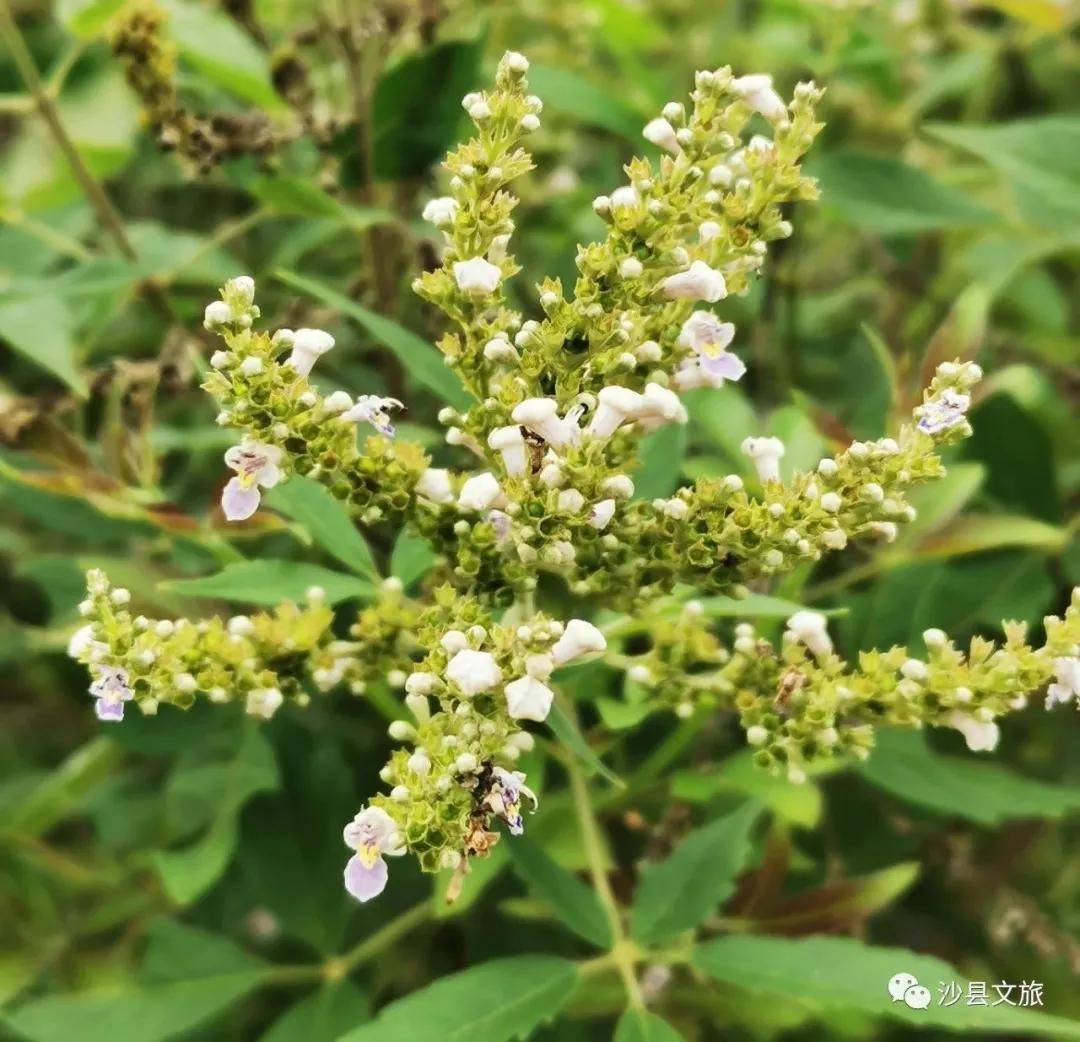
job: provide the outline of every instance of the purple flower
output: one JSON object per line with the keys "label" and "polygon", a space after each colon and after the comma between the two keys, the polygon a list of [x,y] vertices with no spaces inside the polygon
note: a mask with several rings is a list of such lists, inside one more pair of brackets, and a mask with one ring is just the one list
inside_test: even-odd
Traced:
{"label": "purple flower", "polygon": [[923,433],[934,435],[950,429],[964,421],[966,411],[970,404],[970,396],[959,393],[951,389],[945,389],[938,398],[928,402],[919,408],[917,426]]}
{"label": "purple flower", "polygon": [[95,711],[98,718],[103,721],[110,722],[121,721],[124,717],[124,703],[133,698],[127,671],[120,667],[103,665],[95,666],[96,676],[89,688],[89,692],[95,699]]}
{"label": "purple flower", "polygon": [[388,869],[383,856],[401,856],[405,851],[396,823],[385,811],[376,806],[369,806],[358,813],[344,829],[344,843],[356,852],[347,863],[344,874],[345,889],[362,903],[371,900],[384,890],[388,876]]}
{"label": "purple flower", "polygon": [[682,326],[678,340],[679,346],[693,350],[697,358],[687,361],[676,378],[680,389],[688,390],[695,386],[721,387],[725,380],[737,381],[747,372],[743,361],[726,350],[735,336],[735,328],[733,324],[721,321],[709,311],[695,311]]}
{"label": "purple flower", "polygon": [[358,423],[369,423],[378,432],[388,437],[393,437],[395,430],[391,423],[388,410],[395,408],[399,409],[404,408],[403,403],[395,398],[372,395],[361,395],[356,400],[352,407],[340,415],[342,420]]}
{"label": "purple flower", "polygon": [[537,809],[538,803],[536,796],[525,784],[525,775],[520,772],[511,772],[495,766],[492,770],[492,781],[486,799],[487,804],[494,813],[505,821],[512,835],[520,835],[525,830],[521,810],[521,795],[527,796],[532,803],[533,812]]}
{"label": "purple flower", "polygon": [[253,515],[258,507],[261,497],[259,487],[272,488],[281,481],[283,475],[279,465],[282,455],[281,449],[275,446],[267,445],[245,438],[241,445],[230,448],[225,454],[225,462],[237,475],[228,482],[222,494],[221,505],[226,517],[230,521],[245,520]]}

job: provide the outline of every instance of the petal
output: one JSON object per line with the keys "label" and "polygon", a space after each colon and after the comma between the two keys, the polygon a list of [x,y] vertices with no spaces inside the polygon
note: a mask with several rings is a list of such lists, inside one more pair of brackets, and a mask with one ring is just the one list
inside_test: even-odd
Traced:
{"label": "petal", "polygon": [[257,476],[258,483],[265,488],[272,488],[282,480],[283,475],[281,470],[275,462],[268,460],[259,470]]}
{"label": "petal", "polygon": [[124,701],[115,701],[105,698],[98,698],[95,703],[95,712],[99,720],[107,722],[114,722],[124,720]]}
{"label": "petal", "polygon": [[238,471],[242,469],[243,464],[246,453],[245,449],[241,446],[234,445],[227,450],[224,455],[224,462],[232,469]]}
{"label": "petal", "polygon": [[379,895],[385,888],[388,876],[387,865],[381,857],[369,868],[365,867],[358,855],[354,855],[347,863],[344,874],[345,889],[360,902],[365,902]]}
{"label": "petal", "polygon": [[717,376],[727,380],[737,381],[746,373],[746,366],[737,355],[724,351],[713,358],[703,353],[700,357],[700,364],[702,369],[712,376]]}
{"label": "petal", "polygon": [[254,514],[259,504],[261,495],[257,485],[246,489],[237,478],[233,478],[227,484],[222,495],[221,506],[228,521],[239,521],[248,519]]}

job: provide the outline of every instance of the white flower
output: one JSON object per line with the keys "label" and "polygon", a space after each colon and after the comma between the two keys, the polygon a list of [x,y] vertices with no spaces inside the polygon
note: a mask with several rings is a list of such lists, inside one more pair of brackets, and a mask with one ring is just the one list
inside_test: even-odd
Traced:
{"label": "white flower", "polygon": [[1000,740],[1000,729],[994,721],[982,721],[969,714],[953,710],[944,721],[962,734],[969,750],[977,752],[989,752],[995,750]]}
{"label": "white flower", "polygon": [[419,495],[437,504],[447,503],[453,499],[453,493],[449,473],[446,469],[428,468],[421,476],[416,485],[416,490]]}
{"label": "white flower", "polygon": [[614,209],[629,209],[639,207],[641,200],[637,191],[632,185],[620,186],[610,195],[610,206]]}
{"label": "white flower", "polygon": [[540,722],[546,719],[550,711],[555,693],[538,679],[528,675],[506,685],[504,689],[509,715],[515,719],[526,719]]}
{"label": "white flower", "polygon": [[532,113],[528,113],[521,118],[520,125],[523,130],[530,133],[535,132],[541,125],[538,116]]}
{"label": "white flower", "polygon": [[631,256],[624,259],[619,266],[619,272],[621,277],[626,278],[635,278],[640,276],[643,272],[643,266],[640,261],[635,257]]}
{"label": "white flower", "polygon": [[698,227],[699,238],[702,243],[708,243],[718,238],[722,230],[720,225],[714,221],[705,221]]}
{"label": "white flower", "polygon": [[519,52],[513,51],[506,51],[502,59],[508,70],[518,75],[522,75],[529,70],[529,61],[524,55]]}
{"label": "white flower", "polygon": [[723,299],[727,294],[726,284],[723,275],[701,260],[696,260],[690,266],[688,270],[674,274],[663,280],[661,287],[665,297],[669,299],[700,300],[712,303]]}
{"label": "white flower", "polygon": [[643,431],[650,432],[670,423],[685,424],[688,418],[686,410],[677,394],[657,383],[649,383],[641,397],[641,401],[635,415],[636,424]]}
{"label": "white flower", "polygon": [[488,509],[496,503],[502,495],[502,490],[496,478],[489,472],[482,472],[467,479],[463,485],[458,496],[458,506],[464,510],[483,511]]}
{"label": "white flower", "polygon": [[319,357],[333,348],[335,344],[334,338],[327,332],[316,329],[301,328],[294,332],[291,347],[291,352],[285,363],[302,376],[307,376]]}
{"label": "white flower", "polygon": [[404,409],[403,403],[395,398],[372,395],[360,395],[349,409],[340,416],[343,421],[358,423],[368,423],[378,432],[388,437],[392,437],[395,431],[388,413],[390,409]]}
{"label": "white flower", "polygon": [[283,695],[279,689],[271,687],[253,689],[248,694],[245,708],[247,714],[265,719],[269,719],[273,716],[283,703]]}
{"label": "white flower", "polygon": [[492,431],[488,438],[488,445],[501,454],[507,474],[511,476],[519,476],[525,473],[527,468],[527,446],[519,425],[515,424],[498,428]]}
{"label": "white flower", "polygon": [[905,678],[920,682],[927,680],[929,673],[927,665],[919,659],[908,659],[900,666],[900,671]]}
{"label": "white flower", "polygon": [[476,296],[489,295],[497,290],[503,277],[501,268],[482,257],[474,257],[468,260],[453,263],[453,272],[457,285],[463,292]]}
{"label": "white flower", "polygon": [[429,201],[425,206],[422,213],[423,219],[439,227],[450,224],[455,218],[458,207],[456,200],[451,197],[439,197]]}
{"label": "white flower", "polygon": [[245,358],[241,364],[240,369],[242,374],[249,377],[257,375],[263,371],[264,364],[262,358],[255,356],[250,356]]}
{"label": "white flower", "polygon": [[681,150],[675,129],[667,119],[657,118],[650,121],[643,129],[643,136],[650,142],[674,154],[678,154]]}
{"label": "white flower", "polygon": [[88,624],[75,631],[72,635],[67,646],[67,655],[74,659],[80,659],[97,647],[105,647],[104,643],[93,640],[94,624]]}
{"label": "white flower", "polygon": [[350,395],[341,389],[333,392],[324,399],[322,405],[325,412],[329,414],[338,414],[344,412],[352,407],[353,401]]}
{"label": "white flower", "polygon": [[1065,704],[1076,697],[1080,701],[1080,657],[1072,656],[1054,658],[1053,665],[1057,682],[1050,685],[1047,690],[1047,695],[1045,703],[1046,708],[1050,709],[1059,704]]}
{"label": "white flower", "polygon": [[588,428],[589,433],[598,438],[609,438],[626,419],[635,417],[642,404],[642,396],[635,391],[616,385],[601,388],[598,395],[598,406]]}
{"label": "white flower", "polygon": [[501,683],[502,674],[492,654],[465,648],[457,652],[448,662],[445,672],[446,679],[454,683],[468,697],[490,689]]}
{"label": "white flower", "polygon": [[830,513],[837,513],[840,509],[842,505],[842,500],[838,493],[832,492],[827,492],[821,496],[820,501],[821,508]]}
{"label": "white flower", "polygon": [[237,473],[226,485],[221,498],[222,510],[229,521],[245,520],[253,515],[258,507],[261,498],[260,487],[272,488],[282,480],[283,475],[279,465],[282,455],[280,448],[245,438],[240,446],[234,446],[225,453],[225,463]]}
{"label": "white flower", "polygon": [[732,90],[743,98],[753,109],[772,122],[786,118],[787,110],[783,100],[773,88],[771,76],[764,74],[753,74],[733,79],[730,84]]}
{"label": "white flower", "polygon": [[232,310],[224,300],[216,300],[207,305],[204,311],[204,326],[207,330],[216,331],[233,320]]}
{"label": "white flower", "polygon": [[632,479],[625,475],[618,474],[605,479],[601,486],[604,492],[617,499],[628,499],[633,496],[635,489]]}
{"label": "white flower", "polygon": [[557,498],[557,507],[559,511],[563,513],[574,514],[580,512],[585,503],[584,497],[580,491],[574,488],[569,488],[560,492]]}
{"label": "white flower", "polygon": [[577,440],[579,433],[576,423],[571,422],[570,418],[559,418],[555,400],[548,398],[530,398],[518,404],[512,412],[512,419],[541,438],[549,445],[555,448],[563,447]]}
{"label": "white flower", "polygon": [[605,499],[595,504],[589,518],[588,523],[597,530],[604,530],[610,522],[615,512],[617,502],[613,499]]}
{"label": "white flower", "polygon": [[571,619],[566,625],[564,630],[558,641],[552,647],[552,656],[555,663],[561,665],[582,655],[603,650],[607,647],[605,638],[599,629],[589,622],[579,619]]}
{"label": "white flower", "polygon": [[816,656],[820,657],[832,653],[833,646],[827,631],[826,617],[820,613],[808,610],[802,610],[791,616],[787,621],[787,633],[795,640],[803,644]]}
{"label": "white flower", "polygon": [[757,471],[760,481],[764,483],[780,481],[779,461],[785,453],[785,447],[780,439],[773,437],[748,437],[742,442],[741,447],[742,452],[750,457]]}

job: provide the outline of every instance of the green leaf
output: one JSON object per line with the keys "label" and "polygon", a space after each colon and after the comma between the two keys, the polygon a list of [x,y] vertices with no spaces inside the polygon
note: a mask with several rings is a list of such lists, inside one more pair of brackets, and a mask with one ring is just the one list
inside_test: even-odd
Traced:
{"label": "green leaf", "polygon": [[552,706],[546,722],[559,741],[572,753],[587,770],[590,775],[598,773],[614,785],[624,788],[625,782],[607,766],[603,762],[591,748],[575,723],[557,703]]}
{"label": "green leaf", "polygon": [[161,589],[183,596],[213,598],[262,605],[274,605],[283,600],[302,601],[311,587],[322,587],[330,604],[353,598],[369,598],[373,592],[371,582],[310,564],[280,560],[241,561],[228,565],[216,574],[195,579],[173,580],[160,584]]}
{"label": "green leaf", "polygon": [[256,178],[246,185],[248,191],[272,212],[279,215],[303,217],[315,219],[328,218],[334,219],[356,231],[362,231],[377,224],[394,222],[394,214],[385,210],[352,206],[326,193],[310,182],[297,177],[288,177],[281,175],[268,176],[264,175]]}
{"label": "green leaf", "polygon": [[[721,596],[716,596],[698,599],[705,615],[715,618],[767,618],[786,619],[798,611],[809,610],[807,606],[781,598],[763,594],[751,593],[740,599]],[[813,608],[828,616],[843,615],[849,610],[845,608],[822,609]]]}
{"label": "green leaf", "polygon": [[613,1042],[683,1042],[682,1037],[665,1021],[653,1013],[643,1010],[627,1009],[617,1023]]}
{"label": "green leaf", "polygon": [[162,0],[169,15],[165,29],[174,40],[183,58],[212,83],[233,94],[273,112],[284,111],[284,103],[273,88],[266,54],[234,20],[214,8],[184,0]]}
{"label": "green leaf", "polygon": [[852,938],[816,937],[796,940],[764,936],[726,936],[696,947],[691,963],[720,982],[779,999],[805,1001],[826,1023],[831,1014],[848,1011],[892,1017],[920,1027],[937,1026],[957,1031],[1002,1031],[1024,1036],[1031,1034],[1053,1034],[1080,1039],[1080,1023],[1008,1005],[971,1006],[961,1003],[943,1007],[934,1000],[926,1010],[910,1009],[903,1001],[892,1001],[886,985],[898,973],[911,973],[936,996],[939,982],[955,981],[964,988],[967,982],[948,964],[936,958],[902,949],[870,946]]}
{"label": "green leaf", "polygon": [[1049,116],[987,126],[928,124],[923,129],[933,137],[978,156],[996,169],[1010,184],[1020,211],[1029,222],[1050,228],[1069,227],[1080,217],[1080,118],[1073,116]]}
{"label": "green leaf", "polygon": [[222,938],[170,922],[153,929],[142,981],[89,991],[55,995],[27,1003],[8,1015],[7,1024],[32,1042],[70,1042],[74,1039],[107,1039],[111,1042],[164,1042],[173,1039],[216,1015],[262,984],[267,972],[266,966]]}
{"label": "green leaf", "polygon": [[604,909],[594,891],[577,877],[561,867],[539,846],[525,837],[516,837],[508,846],[515,870],[532,892],[549,906],[561,922],[584,939],[601,948],[609,948],[611,943],[611,926]]}
{"label": "green leaf", "polygon": [[941,527],[958,515],[979,489],[985,477],[986,468],[977,463],[957,463],[949,466],[947,473],[942,478],[925,484],[913,490],[909,498],[917,513],[914,521],[901,526],[895,546],[897,550],[914,545],[927,534]]}
{"label": "green leaf", "polygon": [[59,0],[56,6],[56,16],[66,28],[75,35],[85,38],[93,38],[103,31],[116,13],[124,6],[126,0]]}
{"label": "green leaf", "polygon": [[279,280],[320,300],[353,319],[394,353],[413,378],[444,401],[459,408],[466,407],[472,402],[453,373],[446,367],[439,352],[428,342],[409,330],[351,300],[325,284],[286,270],[278,270],[275,275]]}
{"label": "green leaf", "polygon": [[808,165],[808,171],[819,179],[824,204],[837,210],[852,223],[880,235],[906,235],[947,228],[985,224],[996,220],[994,212],[971,201],[969,195],[943,184],[924,171],[894,158],[849,150],[842,150],[825,156]]}
{"label": "green leaf", "polygon": [[610,131],[636,145],[640,143],[642,130],[646,121],[615,92],[608,87],[596,85],[575,71],[533,62],[528,74],[531,89],[551,110],[564,112],[576,121]]}
{"label": "green leaf", "polygon": [[370,1017],[370,1007],[366,994],[348,979],[326,985],[300,1000],[272,1024],[269,1030],[261,1036],[259,1042],[334,1042],[343,1034]]}
{"label": "green leaf", "polygon": [[577,984],[579,971],[571,961],[555,957],[526,955],[492,961],[443,978],[385,1008],[373,1022],[343,1036],[339,1042],[504,1042],[526,1036],[560,1010]]}
{"label": "green leaf", "polygon": [[75,361],[74,321],[67,303],[58,296],[46,295],[27,298],[0,300],[0,337],[29,361],[59,378],[80,397],[87,397],[86,380]]}
{"label": "green leaf", "polygon": [[268,504],[285,513],[306,528],[314,542],[359,575],[377,581],[379,577],[370,549],[356,527],[346,507],[323,485],[309,478],[296,475],[272,489],[267,496]]}
{"label": "green leaf", "polygon": [[169,780],[166,792],[166,811],[185,833],[209,820],[209,826],[200,838],[179,850],[158,851],[152,858],[167,894],[177,905],[189,904],[205,893],[224,873],[236,849],[239,813],[246,802],[255,794],[275,790],[280,782],[274,751],[265,737],[256,727],[246,727],[239,745],[227,760],[220,759],[213,745],[197,747],[182,756]]}
{"label": "green leaf", "polygon": [[405,587],[409,587],[429,570],[435,562],[435,555],[426,539],[413,533],[407,529],[403,529],[396,540],[391,554],[390,573],[399,578]]}
{"label": "green leaf", "polygon": [[952,557],[1006,547],[1024,547],[1050,554],[1060,553],[1068,543],[1069,535],[1067,529],[1028,517],[1008,515],[974,515],[958,519],[956,523],[922,541],[917,551],[919,557],[932,556]]}
{"label": "green leaf", "polygon": [[381,179],[398,180],[421,175],[458,139],[458,129],[464,120],[460,100],[465,93],[477,89],[483,38],[472,40],[447,41],[405,58],[381,75],[375,87],[372,103],[374,161],[375,175]]}
{"label": "green leaf", "polygon": [[749,802],[729,814],[692,832],[682,840],[665,861],[644,868],[631,913],[631,931],[634,938],[644,941],[658,941],[697,926],[733,892],[736,878],[746,865],[751,853],[750,833],[761,814],[760,805]]}
{"label": "green leaf", "polygon": [[651,433],[642,439],[638,452],[639,468],[634,472],[635,498],[648,500],[669,495],[679,485],[680,469],[686,449],[687,433],[685,425],[673,424]]}
{"label": "green leaf", "polygon": [[1061,817],[1080,808],[1080,788],[1047,783],[1024,777],[996,763],[939,754],[928,747],[924,737],[916,733],[881,728],[877,735],[875,747],[869,759],[856,767],[857,772],[867,781],[901,799],[947,815],[960,817],[989,827],[1015,819]]}

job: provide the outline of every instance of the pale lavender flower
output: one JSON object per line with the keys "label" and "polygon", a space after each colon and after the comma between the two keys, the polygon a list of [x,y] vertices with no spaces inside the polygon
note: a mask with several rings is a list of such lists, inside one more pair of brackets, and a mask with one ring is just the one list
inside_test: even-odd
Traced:
{"label": "pale lavender flower", "polygon": [[1045,705],[1048,710],[1060,704],[1066,704],[1073,699],[1080,701],[1080,657],[1058,657],[1053,660],[1056,682],[1048,687]]}
{"label": "pale lavender flower", "polygon": [[746,373],[746,367],[742,360],[726,350],[734,338],[735,327],[732,323],[722,322],[713,313],[706,311],[695,311],[683,324],[678,341],[679,345],[693,350],[696,355],[696,366],[705,376],[709,385],[719,387],[725,380],[738,381]]}
{"label": "pale lavender flower", "polygon": [[520,835],[525,831],[521,810],[521,795],[527,796],[532,803],[533,812],[538,808],[537,796],[525,785],[525,775],[520,772],[511,772],[499,767],[494,767],[491,772],[492,780],[486,798],[486,803],[494,813],[505,821],[512,835]]}
{"label": "pale lavender flower", "polygon": [[360,395],[350,409],[341,414],[341,419],[349,422],[368,423],[378,432],[388,437],[394,437],[395,428],[390,421],[389,409],[404,409],[403,403],[396,398],[373,395]]}
{"label": "pale lavender flower", "polygon": [[379,895],[385,888],[389,872],[383,856],[401,856],[405,851],[395,822],[385,811],[376,806],[369,806],[357,814],[344,830],[343,836],[345,844],[356,852],[347,863],[344,874],[345,889],[354,897],[363,903]]}
{"label": "pale lavender flower", "polygon": [[227,519],[231,521],[245,520],[253,515],[258,507],[261,498],[260,487],[272,488],[282,480],[283,475],[279,465],[282,455],[280,448],[245,438],[240,446],[234,446],[225,453],[225,462],[237,474],[226,485],[222,495],[221,505]]}
{"label": "pale lavender flower", "polygon": [[938,398],[924,404],[919,409],[918,429],[926,434],[935,435],[956,426],[964,421],[966,412],[970,404],[970,396],[946,388]]}
{"label": "pale lavender flower", "polygon": [[115,722],[124,719],[125,702],[133,698],[127,671],[121,667],[104,665],[95,666],[96,678],[90,685],[89,692],[95,699],[95,711],[98,719],[108,722]]}

